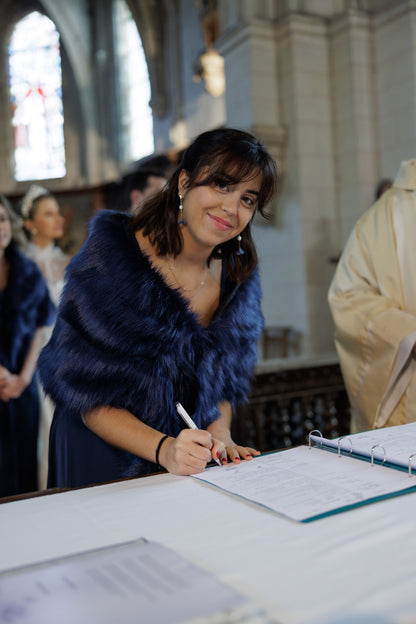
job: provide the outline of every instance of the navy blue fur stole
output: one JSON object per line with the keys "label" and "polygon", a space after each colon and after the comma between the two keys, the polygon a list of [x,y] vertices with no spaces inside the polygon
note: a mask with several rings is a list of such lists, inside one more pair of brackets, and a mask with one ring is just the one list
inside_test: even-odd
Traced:
{"label": "navy blue fur stole", "polygon": [[151,267],[133,235],[128,232],[128,215],[111,211],[103,211],[93,220],[87,241],[68,266],[66,282],[52,338],[40,355],[39,366],[43,385],[54,401],[78,415],[94,407],[105,405],[127,409],[147,424],[171,435],[177,435],[183,426],[175,411],[175,400],[185,403],[188,394],[195,397],[193,417],[198,427],[205,428],[218,417],[217,404],[227,399],[234,406],[245,401],[257,356],[257,343],[263,324],[259,278],[257,270],[240,286],[232,299],[206,329],[202,327],[179,293],[166,285],[160,274]]}

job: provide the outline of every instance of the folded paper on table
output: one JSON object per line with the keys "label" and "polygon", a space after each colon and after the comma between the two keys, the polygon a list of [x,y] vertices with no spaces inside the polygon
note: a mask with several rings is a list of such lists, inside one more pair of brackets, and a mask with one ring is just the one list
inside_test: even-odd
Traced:
{"label": "folded paper on table", "polygon": [[[347,436],[350,441],[340,438],[330,441],[323,439],[320,435],[312,436],[316,446],[302,446],[257,457],[239,465],[229,464],[219,471],[214,467],[192,477],[207,482],[226,491],[263,506],[297,521],[309,521],[321,518],[331,513],[337,513],[389,497],[416,491],[416,476],[413,471],[409,476],[408,465],[412,465],[413,455],[416,451],[416,423]],[[338,453],[338,440],[342,452]]]}
{"label": "folded paper on table", "polygon": [[155,624],[218,624],[225,622],[259,624],[272,624],[263,611],[259,610],[243,596],[208,573],[161,544],[146,541],[142,539],[22,568],[0,574],[0,622],[12,622],[16,624],[90,624],[95,621],[104,624],[135,624],[139,622],[151,622]]}

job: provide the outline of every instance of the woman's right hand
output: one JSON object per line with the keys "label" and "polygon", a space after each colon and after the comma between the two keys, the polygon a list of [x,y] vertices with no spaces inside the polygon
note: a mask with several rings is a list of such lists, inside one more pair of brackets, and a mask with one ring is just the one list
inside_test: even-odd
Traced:
{"label": "woman's right hand", "polygon": [[8,402],[9,400],[19,398],[19,397],[25,389],[27,385],[22,375],[17,375],[10,372],[9,370],[2,366],[0,366],[0,399],[4,401],[4,402]]}
{"label": "woman's right hand", "polygon": [[175,438],[170,437],[162,444],[159,455],[159,464],[171,473],[184,476],[202,472],[211,458],[211,448],[213,444],[213,440],[211,434],[207,431],[201,430],[185,429]]}

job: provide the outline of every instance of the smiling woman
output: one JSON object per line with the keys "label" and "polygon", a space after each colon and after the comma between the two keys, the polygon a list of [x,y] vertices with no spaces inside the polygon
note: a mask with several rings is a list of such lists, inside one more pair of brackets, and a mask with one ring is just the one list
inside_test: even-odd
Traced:
{"label": "smiling woman", "polygon": [[[276,168],[273,160],[258,139],[245,132],[225,128],[200,134],[183,154],[182,161],[162,191],[147,201],[137,217],[105,210],[93,221],[87,242],[71,262],[54,332],[40,359],[41,380],[56,404],[51,433],[49,485],[70,487],[148,473],[162,467],[175,474],[192,474],[202,471],[211,459],[238,462],[251,459],[258,451],[233,442],[230,432],[232,409],[245,400],[257,356],[256,345],[262,329],[261,296],[255,248],[249,227],[257,210],[263,211],[275,188]],[[198,428],[185,431],[174,406],[179,401],[191,415]]]}

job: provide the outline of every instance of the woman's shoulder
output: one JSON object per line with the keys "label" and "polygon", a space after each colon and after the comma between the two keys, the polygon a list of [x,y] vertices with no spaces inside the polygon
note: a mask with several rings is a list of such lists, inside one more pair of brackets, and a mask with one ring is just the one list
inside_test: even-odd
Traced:
{"label": "woman's shoulder", "polygon": [[71,263],[73,266],[86,256],[98,254],[101,250],[105,251],[111,248],[117,248],[122,241],[126,241],[128,234],[129,215],[111,210],[103,209],[91,219],[88,225],[88,234],[86,240],[82,246],[72,259]]}
{"label": "woman's shoulder", "polygon": [[133,232],[129,231],[131,218],[128,214],[109,210],[103,210],[91,221],[87,239],[83,246],[71,260],[67,269],[67,277],[93,281],[99,278],[100,280],[107,279],[114,285],[115,276],[123,276],[123,282],[130,276],[132,280],[137,280],[137,270],[143,271],[146,264],[143,254]]}
{"label": "woman's shoulder", "polygon": [[91,219],[88,229],[88,235],[86,241],[80,251],[90,253],[96,253],[103,249],[107,253],[107,249],[116,249],[125,245],[130,237],[129,232],[130,217],[128,214],[110,210],[103,210]]}
{"label": "woman's shoulder", "polygon": [[129,214],[114,210],[104,209],[100,211],[91,219],[89,227],[89,235],[102,234],[107,234],[112,235],[118,232],[126,231],[131,220],[131,216]]}
{"label": "woman's shoulder", "polygon": [[18,274],[23,277],[34,278],[41,276],[40,271],[35,261],[31,258],[23,251],[16,247],[12,253],[11,259],[11,263]]}
{"label": "woman's shoulder", "polygon": [[36,263],[25,255],[21,250],[15,249],[12,255],[11,262],[11,271],[9,276],[10,286],[10,295],[17,301],[25,301],[29,303],[38,298],[41,299],[48,293],[46,282]]}

